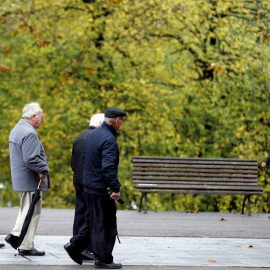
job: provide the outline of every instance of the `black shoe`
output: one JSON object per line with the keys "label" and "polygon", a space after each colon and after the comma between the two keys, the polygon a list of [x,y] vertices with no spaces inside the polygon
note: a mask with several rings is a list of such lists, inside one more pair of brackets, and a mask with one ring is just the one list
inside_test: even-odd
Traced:
{"label": "black shoe", "polygon": [[64,244],[64,248],[72,260],[81,265],[82,265],[82,260],[80,254],[76,252],[74,248],[72,246],[71,242],[67,243],[65,246]]}
{"label": "black shoe", "polygon": [[13,234],[8,234],[5,239],[6,242],[12,246],[12,248],[17,249],[18,241],[19,241],[19,237],[17,236],[11,235]]}
{"label": "black shoe", "polygon": [[94,267],[97,268],[115,269],[118,269],[122,267],[122,264],[121,263],[117,263],[117,264],[113,262],[108,264],[102,262],[98,260],[96,260],[95,263]]}
{"label": "black shoe", "polygon": [[87,250],[84,250],[81,254],[82,261],[83,260],[95,260],[96,259],[94,254],[91,252]]}
{"label": "black shoe", "polygon": [[45,252],[43,251],[39,251],[35,249],[31,250],[27,250],[19,249],[19,253],[18,254],[22,256],[44,256],[45,254]]}
{"label": "black shoe", "polygon": [[0,248],[4,247],[5,245],[6,244],[0,243]]}

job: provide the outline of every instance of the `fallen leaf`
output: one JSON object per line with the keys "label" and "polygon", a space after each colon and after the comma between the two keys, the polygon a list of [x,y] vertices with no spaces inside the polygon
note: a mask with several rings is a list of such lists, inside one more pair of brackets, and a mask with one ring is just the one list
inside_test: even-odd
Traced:
{"label": "fallen leaf", "polygon": [[252,248],[254,246],[250,245],[242,245],[242,248]]}
{"label": "fallen leaf", "polygon": [[216,261],[212,259],[209,259],[209,262],[215,263]]}
{"label": "fallen leaf", "polygon": [[220,221],[228,221],[224,218],[221,218]]}

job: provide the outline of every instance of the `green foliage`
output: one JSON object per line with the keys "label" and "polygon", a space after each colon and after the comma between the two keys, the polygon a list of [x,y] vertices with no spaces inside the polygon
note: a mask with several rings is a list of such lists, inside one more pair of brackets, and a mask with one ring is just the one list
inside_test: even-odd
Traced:
{"label": "green foliage", "polygon": [[[9,132],[21,117],[22,107],[30,101],[39,101],[44,111],[45,119],[38,132],[45,148],[51,173],[52,189],[44,193],[44,207],[74,207],[75,196],[72,181],[70,162],[72,143],[76,136],[85,129],[92,114],[102,112],[109,106],[118,106],[129,113],[128,119],[122,127],[118,140],[121,153],[119,175],[122,185],[121,191],[127,202],[126,208],[132,209],[134,202],[138,205],[140,195],[132,188],[131,165],[131,155],[144,155],[192,157],[209,157],[256,158],[259,166],[270,150],[269,135],[269,78],[270,6],[269,1],[181,0],[146,0],[138,1],[116,0],[74,1],[4,0],[0,8],[0,111],[1,119],[0,180],[7,188],[2,191],[5,203],[18,204],[18,199],[12,189],[10,177],[8,142]],[[148,194],[149,210],[201,211],[240,211],[243,197],[237,196],[201,196],[176,194]],[[264,187],[264,197],[252,197],[252,212],[269,212],[269,199],[268,170],[260,170],[258,183]]]}

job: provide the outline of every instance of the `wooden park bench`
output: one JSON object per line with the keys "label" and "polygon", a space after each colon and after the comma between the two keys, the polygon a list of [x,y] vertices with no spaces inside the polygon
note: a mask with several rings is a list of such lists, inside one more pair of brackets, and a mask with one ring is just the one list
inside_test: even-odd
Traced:
{"label": "wooden park bench", "polygon": [[240,195],[244,195],[244,199],[242,207],[242,215],[244,212],[245,201],[248,200],[248,215],[251,215],[250,204],[250,195],[263,195],[263,188],[257,184],[258,168],[257,161],[253,159],[240,159],[218,158],[188,158],[166,157],[133,156],[132,159],[133,168],[132,175],[133,186],[142,194],[140,199],[139,212],[141,211],[143,197],[145,201],[144,212],[147,213],[147,193],[165,193],[200,194],[217,194]]}

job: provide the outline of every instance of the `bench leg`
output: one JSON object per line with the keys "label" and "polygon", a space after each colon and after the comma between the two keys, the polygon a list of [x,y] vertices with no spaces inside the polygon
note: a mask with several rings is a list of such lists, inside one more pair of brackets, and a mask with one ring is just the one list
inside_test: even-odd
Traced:
{"label": "bench leg", "polygon": [[242,213],[240,214],[244,214],[244,210],[246,199],[248,199],[248,216],[251,216],[251,212],[250,201],[250,195],[245,195],[244,198],[242,209]]}
{"label": "bench leg", "polygon": [[147,193],[143,193],[145,194],[144,198],[145,196],[145,202],[144,213],[147,214]]}
{"label": "bench leg", "polygon": [[145,200],[144,213],[147,213],[147,193],[142,193],[140,200],[140,202],[138,212],[141,212],[142,203],[143,197]]}
{"label": "bench leg", "polygon": [[247,196],[248,195],[244,195],[243,205],[242,206],[242,210],[241,214],[244,214],[244,209],[245,203]]}
{"label": "bench leg", "polygon": [[143,192],[141,195],[139,207],[138,212],[141,212],[142,201],[144,194]]}
{"label": "bench leg", "polygon": [[171,200],[172,208],[175,212],[175,206],[174,201],[175,195],[173,192],[171,195]]}
{"label": "bench leg", "polygon": [[248,201],[248,216],[251,216],[251,212],[250,199],[250,195],[247,195]]}

